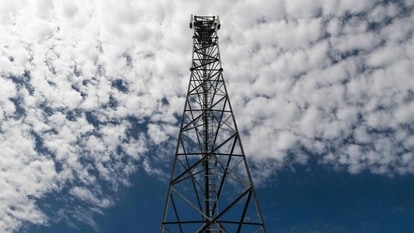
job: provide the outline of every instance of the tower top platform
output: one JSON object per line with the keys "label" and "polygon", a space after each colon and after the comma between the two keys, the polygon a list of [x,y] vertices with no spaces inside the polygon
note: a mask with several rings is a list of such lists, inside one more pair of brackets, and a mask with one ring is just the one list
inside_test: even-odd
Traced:
{"label": "tower top platform", "polygon": [[193,15],[191,14],[190,22],[189,27],[190,25],[190,29],[201,30],[209,30],[207,29],[214,30],[219,30],[221,26],[219,16],[201,16]]}

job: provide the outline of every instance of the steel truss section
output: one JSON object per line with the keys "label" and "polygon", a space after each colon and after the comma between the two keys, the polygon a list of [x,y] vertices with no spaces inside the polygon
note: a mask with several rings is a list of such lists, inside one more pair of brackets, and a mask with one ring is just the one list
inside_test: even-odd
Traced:
{"label": "steel truss section", "polygon": [[223,77],[219,49],[217,31],[220,27],[220,22],[218,16],[191,16],[190,28],[194,28],[192,64],[189,84],[172,170],[161,227],[161,233],[221,233],[228,232],[247,233],[257,232],[264,233],[265,229],[249,170]]}

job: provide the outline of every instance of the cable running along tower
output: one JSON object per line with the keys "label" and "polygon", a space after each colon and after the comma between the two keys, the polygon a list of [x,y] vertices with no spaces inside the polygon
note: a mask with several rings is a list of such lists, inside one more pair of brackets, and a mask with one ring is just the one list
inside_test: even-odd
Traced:
{"label": "cable running along tower", "polygon": [[177,143],[161,228],[161,233],[265,233],[265,229],[249,170],[223,77],[218,42],[217,31],[220,27],[219,16],[191,16],[190,28],[194,29],[191,73],[187,96]]}

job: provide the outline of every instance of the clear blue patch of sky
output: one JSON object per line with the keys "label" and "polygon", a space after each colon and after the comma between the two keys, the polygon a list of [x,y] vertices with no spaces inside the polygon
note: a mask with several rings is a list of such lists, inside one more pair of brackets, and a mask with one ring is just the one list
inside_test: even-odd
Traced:
{"label": "clear blue patch of sky", "polygon": [[[354,175],[312,163],[306,166],[298,165],[293,168],[280,171],[271,178],[272,182],[264,187],[257,188],[257,192],[268,233],[284,232],[374,232],[383,233],[394,232],[414,232],[414,177],[410,175],[404,176],[389,177],[365,173]],[[122,232],[127,233],[144,233],[159,232],[167,187],[167,183],[148,175],[143,171],[138,171],[133,178],[134,186],[130,188],[123,188],[115,207],[104,210],[104,215],[95,216],[99,227],[99,232],[104,233]],[[51,233],[59,232],[64,233],[95,232],[92,228],[80,224],[78,229],[71,228],[64,223],[59,223],[48,227],[33,227],[27,232],[40,233]]]}

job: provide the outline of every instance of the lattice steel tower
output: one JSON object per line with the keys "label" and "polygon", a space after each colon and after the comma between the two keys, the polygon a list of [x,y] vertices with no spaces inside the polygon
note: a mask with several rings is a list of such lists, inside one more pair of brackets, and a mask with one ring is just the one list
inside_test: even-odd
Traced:
{"label": "lattice steel tower", "polygon": [[223,77],[218,42],[217,31],[220,27],[219,16],[191,16],[190,28],[194,28],[192,64],[190,80],[171,175],[161,228],[161,233],[230,233],[237,232],[248,233],[257,232],[264,233],[265,229],[249,170]]}

